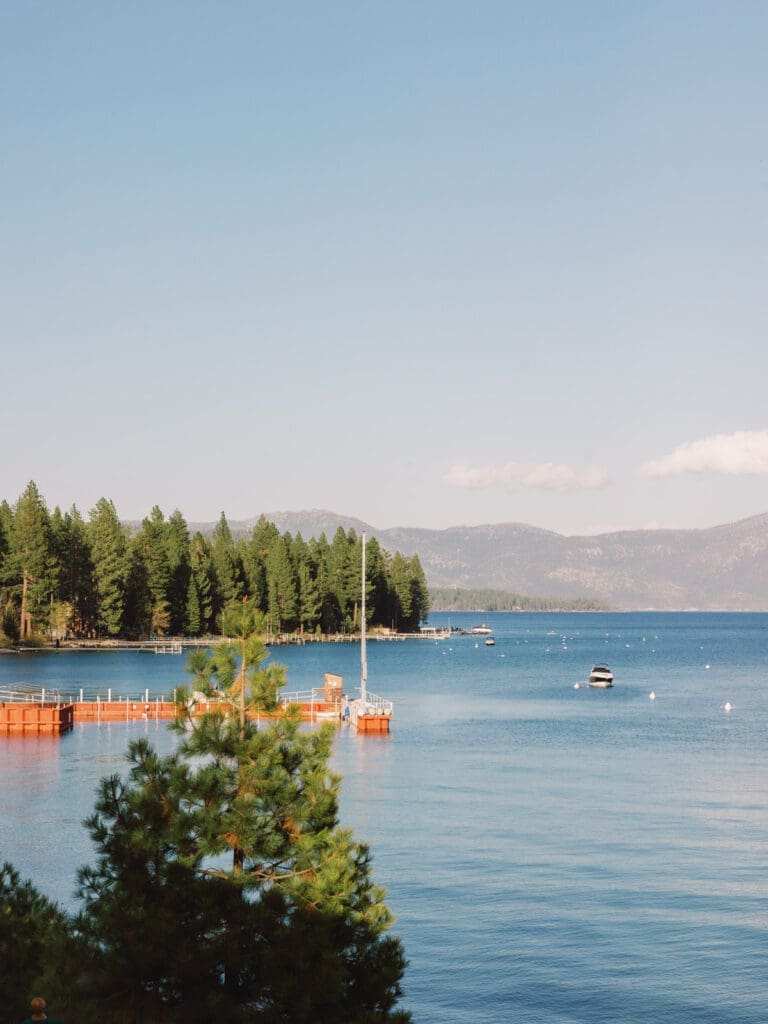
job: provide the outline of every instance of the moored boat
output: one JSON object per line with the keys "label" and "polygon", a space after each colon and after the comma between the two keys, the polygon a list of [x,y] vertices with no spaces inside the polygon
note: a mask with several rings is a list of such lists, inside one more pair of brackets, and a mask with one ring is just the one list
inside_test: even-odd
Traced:
{"label": "moored boat", "polygon": [[598,688],[608,688],[613,686],[613,674],[610,668],[604,664],[594,664],[591,670],[588,680],[588,686]]}

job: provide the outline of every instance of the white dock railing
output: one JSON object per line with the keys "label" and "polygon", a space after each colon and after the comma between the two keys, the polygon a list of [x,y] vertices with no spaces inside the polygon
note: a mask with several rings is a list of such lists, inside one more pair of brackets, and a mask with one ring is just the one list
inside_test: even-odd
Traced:
{"label": "white dock railing", "polygon": [[[358,714],[380,715],[389,716],[393,715],[393,702],[368,691],[367,690],[364,709],[358,706]],[[358,699],[352,703],[359,705],[363,704],[362,700]]]}
{"label": "white dock railing", "polygon": [[0,687],[0,702],[4,703],[13,702],[40,703],[61,703],[62,699],[58,689],[47,689],[39,687],[25,687],[17,684],[17,688]]}
{"label": "white dock railing", "polygon": [[49,688],[33,685],[16,684],[15,687],[0,687],[0,702],[55,703],[140,703],[174,703],[176,698],[176,690],[169,696],[165,694],[151,694],[148,688],[136,695],[113,695],[112,687],[91,686],[86,693],[85,688],[80,688],[78,693],[68,693],[62,694],[58,688]]}

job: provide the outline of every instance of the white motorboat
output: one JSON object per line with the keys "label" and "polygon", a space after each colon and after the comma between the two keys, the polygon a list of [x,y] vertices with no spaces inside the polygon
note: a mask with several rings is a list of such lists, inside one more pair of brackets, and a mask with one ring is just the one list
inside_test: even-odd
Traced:
{"label": "white motorboat", "polygon": [[495,645],[495,639],[491,636],[490,636],[486,638],[484,642],[486,646],[491,646]]}
{"label": "white motorboat", "polygon": [[598,688],[608,688],[613,686],[613,674],[610,668],[604,664],[595,664],[592,668],[588,680],[588,686]]}
{"label": "white motorboat", "polygon": [[469,632],[474,635],[486,635],[492,633],[492,629],[483,623],[482,625],[478,626],[472,627]]}

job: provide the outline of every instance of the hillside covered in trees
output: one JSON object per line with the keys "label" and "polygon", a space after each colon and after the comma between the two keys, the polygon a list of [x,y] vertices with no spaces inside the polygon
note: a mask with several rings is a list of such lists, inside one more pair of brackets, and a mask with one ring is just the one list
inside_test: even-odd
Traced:
{"label": "hillside covered in trees", "polygon": [[474,612],[481,611],[518,612],[527,611],[544,612],[565,611],[569,612],[582,611],[601,611],[610,610],[610,606],[604,602],[584,598],[576,599],[566,599],[555,597],[534,596],[485,588],[444,588],[429,588],[431,610],[443,612]]}
{"label": "hillside covered in trees", "polygon": [[[15,503],[0,502],[0,643],[29,641],[37,637],[94,637],[193,636],[217,634],[219,614],[229,602],[246,596],[265,614],[271,633],[299,632],[330,633],[359,630],[361,539],[354,530],[338,529],[330,542],[324,535],[305,541],[300,534],[282,533],[262,516],[249,536],[234,538],[223,512],[211,536],[191,532],[180,510],[167,517],[157,506],[134,530],[122,524],[113,502],[102,497],[85,519],[74,506],[67,512],[49,510],[35,483],[31,481]],[[368,625],[412,632],[428,616],[430,598],[419,557],[386,553],[373,537],[367,541],[366,608]]]}

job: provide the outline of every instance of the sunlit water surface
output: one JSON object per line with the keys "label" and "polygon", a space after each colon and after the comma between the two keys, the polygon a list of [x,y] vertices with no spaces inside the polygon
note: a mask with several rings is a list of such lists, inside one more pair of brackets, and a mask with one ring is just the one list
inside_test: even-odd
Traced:
{"label": "sunlit water surface", "polygon": [[[485,619],[494,629],[495,647],[476,637],[369,644],[369,689],[395,700],[393,731],[389,737],[363,737],[341,729],[333,761],[344,777],[341,816],[373,848],[376,879],[385,886],[409,960],[403,1003],[422,1024],[482,1022],[758,1023],[768,1017],[768,615],[637,614],[451,616],[451,625],[469,627]],[[164,752],[174,744],[163,723],[151,721],[77,726],[69,737],[0,739],[0,853],[52,897],[72,907],[76,868],[93,855],[81,821],[91,811],[98,778],[123,769],[127,739],[146,734]],[[38,683],[65,693],[162,694],[184,682],[184,658],[134,653],[57,653],[0,656],[0,685]],[[359,684],[359,646],[351,644],[309,645],[273,651],[289,668],[290,690],[321,686],[324,671],[343,673],[348,693]],[[591,663],[606,660],[616,675],[613,689],[601,692],[584,687]],[[432,615],[431,625],[447,624],[448,616]]]}

